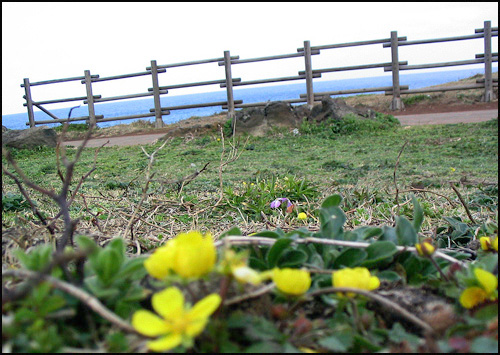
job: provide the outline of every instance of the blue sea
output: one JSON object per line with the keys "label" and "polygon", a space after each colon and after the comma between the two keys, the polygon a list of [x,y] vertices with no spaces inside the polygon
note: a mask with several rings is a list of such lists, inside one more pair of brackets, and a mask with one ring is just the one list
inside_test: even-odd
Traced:
{"label": "blue sea", "polygon": [[[264,86],[256,86],[252,88],[234,88],[234,100],[241,100],[245,103],[252,103],[270,101],[275,101],[300,98],[300,94],[306,94],[305,81],[304,82],[284,85]],[[422,73],[400,74],[400,85],[408,85],[411,90],[441,84],[466,78],[479,73],[484,75],[484,69],[478,68],[474,69],[456,70]],[[104,115],[104,118],[149,113],[149,109],[154,107],[153,97],[145,99],[126,100],[95,104],[96,115]],[[383,76],[327,81],[314,81],[314,92],[318,92],[389,86],[393,85],[391,74]],[[161,99],[161,106],[163,107],[223,101],[227,100],[225,88],[219,91],[175,96],[163,95]],[[220,106],[179,110],[172,110],[170,114],[163,116],[164,123],[169,124],[195,116],[207,116],[224,111]],[[27,113],[2,115],[2,125],[10,129],[26,129],[28,120]],[[59,118],[67,118],[72,104],[66,108],[50,110],[50,105],[43,106]],[[98,123],[98,127],[105,127],[130,123],[139,119],[131,119]],[[83,105],[72,111],[71,117],[80,117],[88,115],[87,106]],[[51,120],[50,116],[41,111],[35,111],[35,120]],[[154,122],[154,117],[141,118]],[[57,126],[61,123],[54,123],[46,126]],[[77,121],[73,123],[84,123],[84,121]]]}

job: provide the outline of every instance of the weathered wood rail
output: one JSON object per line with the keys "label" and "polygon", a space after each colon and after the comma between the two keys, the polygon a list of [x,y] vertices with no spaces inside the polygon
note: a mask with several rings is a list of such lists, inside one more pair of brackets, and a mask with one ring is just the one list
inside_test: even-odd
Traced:
{"label": "weathered wood rail", "polygon": [[[310,107],[324,96],[340,95],[383,91],[387,95],[392,95],[391,110],[399,110],[404,108],[401,99],[401,94],[410,94],[440,91],[478,89],[484,89],[482,100],[488,102],[496,98],[492,87],[498,87],[498,80],[492,78],[492,62],[498,62],[498,52],[492,53],[491,37],[498,37],[498,27],[491,27],[491,21],[484,21],[484,28],[476,29],[474,34],[453,37],[408,41],[406,37],[398,37],[397,31],[392,31],[390,38],[327,45],[311,46],[309,41],[304,41],[304,46],[298,49],[296,53],[245,59],[230,55],[230,51],[224,51],[224,57],[161,65],[153,59],[144,72],[103,77],[93,74],[88,70],[84,70],[84,76],[32,82],[26,77],[21,85],[26,90],[23,98],[27,101],[23,105],[27,107],[28,117],[27,125],[33,127],[38,124],[64,122],[87,121],[92,127],[101,122],[133,119],[140,118],[155,117],[155,127],[159,128],[164,125],[162,117],[168,115],[170,111],[202,107],[220,106],[227,111],[228,118],[234,118],[236,108],[267,105],[267,102],[244,103],[240,100],[234,100],[233,87],[299,80],[305,80],[306,92],[297,98],[283,100],[290,103],[306,102]],[[475,84],[454,86],[443,88],[410,89],[408,85],[400,85],[399,71],[477,64],[484,63],[485,78],[477,80]],[[475,59],[438,63],[411,65],[406,61],[400,61],[398,48],[402,46],[479,39],[484,38],[484,53],[475,54]],[[391,48],[391,61],[387,62],[352,66],[312,69],[311,56],[320,54],[324,50],[360,46],[375,45],[382,44],[383,48]],[[314,92],[312,79],[321,77],[323,73],[368,69],[383,68],[384,72],[392,72],[392,86]],[[297,57],[304,57],[304,70],[299,71],[298,75],[283,77],[244,81],[240,78],[233,78],[231,70],[232,65],[275,60],[282,60]],[[168,94],[169,90],[208,85],[218,85],[226,91],[228,101],[161,107],[161,95]],[[159,85],[159,74],[165,73],[170,68],[203,64],[216,63],[225,68],[225,77],[222,79],[171,85]],[[115,117],[107,117],[95,114],[95,104],[111,101],[145,97],[153,97],[154,108],[145,113]],[[130,78],[140,76],[151,76],[152,86],[142,93],[108,97],[93,94],[94,85],[100,82]],[[86,96],[42,101],[33,101],[31,87],[36,86],[60,83],[79,80],[86,88]],[[45,105],[72,101],[81,101],[88,106],[88,116],[69,118],[59,118],[41,105]],[[51,120],[35,120],[34,107],[38,108],[52,118]]]}

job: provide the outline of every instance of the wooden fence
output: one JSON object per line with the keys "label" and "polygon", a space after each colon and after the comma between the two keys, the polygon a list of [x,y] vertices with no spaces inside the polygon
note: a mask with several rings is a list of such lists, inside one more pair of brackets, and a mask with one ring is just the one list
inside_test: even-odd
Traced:
{"label": "wooden fence", "polygon": [[[229,51],[224,51],[224,57],[172,64],[158,65],[154,59],[144,72],[105,77],[91,74],[89,70],[84,70],[84,76],[50,80],[30,83],[27,77],[21,85],[25,90],[25,97],[29,121],[25,124],[33,127],[38,124],[62,122],[87,121],[92,127],[101,122],[134,119],[138,118],[155,117],[155,128],[164,126],[162,118],[173,110],[178,110],[202,107],[220,106],[227,111],[228,118],[234,118],[236,108],[263,106],[268,102],[245,103],[241,100],[234,100],[233,87],[297,80],[306,80],[306,94],[300,94],[299,98],[283,100],[290,103],[306,102],[310,107],[324,96],[384,91],[386,95],[392,95],[391,110],[400,110],[404,108],[401,98],[401,94],[409,94],[438,91],[461,90],[484,88],[483,101],[489,102],[495,99],[493,87],[498,87],[498,80],[492,78],[492,62],[498,62],[498,52],[492,53],[491,38],[498,37],[498,27],[491,28],[491,21],[484,21],[484,28],[474,30],[476,34],[453,37],[412,41],[408,41],[406,37],[398,37],[397,31],[392,31],[390,38],[338,44],[311,46],[309,41],[304,41],[304,46],[297,49],[297,53],[246,59],[241,59],[237,56],[231,56]],[[398,48],[401,46],[476,39],[484,37],[484,53],[476,54],[475,59],[450,62],[415,65],[409,65],[407,61],[399,61]],[[409,89],[409,86],[400,85],[399,71],[476,64],[484,63],[485,78],[477,80],[476,84],[455,86],[436,89]],[[321,77],[322,73],[367,69],[380,68],[392,72],[392,86],[321,92],[313,92],[313,79]],[[355,66],[312,69],[311,56],[318,55],[323,50],[359,46],[373,45],[382,44],[384,48],[391,48],[391,61],[383,63],[359,65]],[[247,81],[232,77],[231,69],[232,65],[273,60],[280,60],[304,56],[304,70],[293,76]],[[195,65],[209,63],[217,63],[225,68],[225,79],[163,86],[159,85],[159,74],[166,72],[167,68]],[[227,101],[165,107],[161,107],[160,97],[173,89],[217,84],[226,89]],[[93,94],[93,84],[104,81],[124,79],[138,76],[151,76],[153,86],[144,93],[126,95],[103,98]],[[116,117],[107,117],[95,114],[95,104],[110,101],[121,100],[153,96],[154,106],[146,113]],[[86,86],[86,96],[43,101],[33,101],[30,87],[35,86],[60,83],[69,81],[79,81]],[[41,105],[82,100],[88,107],[88,116],[69,118],[59,118]],[[33,107],[39,108],[53,119],[35,121]]]}

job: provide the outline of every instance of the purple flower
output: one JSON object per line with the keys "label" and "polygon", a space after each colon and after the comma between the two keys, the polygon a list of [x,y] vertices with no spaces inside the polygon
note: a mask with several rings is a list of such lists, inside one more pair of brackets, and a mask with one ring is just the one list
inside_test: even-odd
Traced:
{"label": "purple flower", "polygon": [[271,201],[270,207],[273,208],[278,208],[281,204],[283,202],[287,201],[287,207],[290,207],[292,205],[288,198],[277,198],[277,199],[272,202]]}

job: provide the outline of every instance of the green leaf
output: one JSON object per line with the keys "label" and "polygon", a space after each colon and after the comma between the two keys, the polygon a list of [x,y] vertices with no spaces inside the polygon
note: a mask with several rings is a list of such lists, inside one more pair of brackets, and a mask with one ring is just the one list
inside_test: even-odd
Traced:
{"label": "green leaf", "polygon": [[383,233],[379,238],[378,240],[381,241],[390,241],[396,244],[398,243],[398,239],[397,237],[395,228],[387,226],[383,226],[382,229]]}
{"label": "green leaf", "polygon": [[405,246],[414,246],[417,242],[417,232],[413,226],[405,217],[401,216],[396,216],[396,233],[398,240],[398,245]]}
{"label": "green leaf", "polygon": [[352,231],[358,235],[358,240],[365,240],[374,237],[378,237],[382,235],[384,231],[380,228],[376,227],[365,226],[361,226],[363,227],[358,228]]}
{"label": "green leaf", "polygon": [[240,229],[236,227],[234,227],[225,232],[220,235],[219,239],[221,239],[227,236],[233,235],[234,236],[238,236],[242,235],[242,233]]}
{"label": "green leaf", "polygon": [[84,282],[85,286],[89,289],[90,292],[98,298],[104,298],[102,299],[108,298],[112,298],[120,294],[120,290],[116,288],[107,288],[100,283],[98,278],[95,276],[91,276],[93,277],[87,277]]}
{"label": "green leaf", "polygon": [[122,264],[125,259],[126,255],[126,247],[124,242],[122,238],[113,238],[107,245],[105,249],[112,249],[116,251],[117,255],[119,258],[119,266],[121,267]]}
{"label": "green leaf", "polygon": [[272,342],[268,341],[266,342],[260,342],[250,346],[245,350],[245,353],[275,353],[275,354],[284,352],[282,346],[275,342]]}
{"label": "green leaf", "polygon": [[280,234],[276,232],[272,231],[265,230],[254,234],[256,236],[266,237],[271,238],[277,239],[280,238]]}
{"label": "green leaf", "polygon": [[99,254],[96,261],[95,266],[95,271],[100,281],[105,285],[109,285],[113,279],[116,275],[121,266],[122,258],[115,249],[103,249]]}
{"label": "green leaf", "polygon": [[267,263],[266,263],[259,258],[251,256],[249,258],[249,266],[253,269],[259,270],[264,271],[262,270],[267,270]]}
{"label": "green leaf", "polygon": [[41,305],[45,300],[52,288],[51,284],[47,282],[42,282],[32,290],[32,297],[33,303],[37,306]]}
{"label": "green leaf", "polygon": [[360,265],[364,267],[372,268],[380,264],[384,263],[388,261],[392,261],[394,253],[397,253],[397,249],[393,242],[385,241],[377,241],[366,248],[367,256],[366,260]]}
{"label": "green leaf", "polygon": [[498,303],[493,304],[489,305],[479,308],[474,314],[474,318],[479,319],[484,321],[488,321],[498,316]]}
{"label": "green leaf", "polygon": [[143,264],[147,257],[138,257],[136,258],[126,260],[118,274],[117,278],[121,278],[123,279],[130,278],[133,280],[137,280],[141,278],[147,274]]}
{"label": "green leaf", "polygon": [[276,265],[278,260],[284,251],[293,241],[292,239],[288,238],[281,238],[283,239],[278,239],[269,250],[266,257],[268,268],[274,268]]}
{"label": "green leaf", "polygon": [[319,344],[329,350],[334,351],[344,352],[348,350],[347,349],[345,345],[335,336],[330,336],[319,340]]}
{"label": "green leaf", "polygon": [[346,220],[346,217],[344,213],[338,206],[332,206],[327,208],[320,208],[320,219],[322,236],[331,239],[343,240],[343,226]]}
{"label": "green leaf", "polygon": [[282,254],[281,258],[279,258],[278,267],[283,268],[287,267],[291,268],[303,265],[307,260],[308,256],[304,251],[300,250],[290,250]]}
{"label": "green leaf", "polygon": [[93,253],[99,250],[99,249],[94,240],[86,236],[82,235],[78,235],[75,239],[76,244],[82,249],[82,250],[90,252],[88,253]]}
{"label": "green leaf", "polygon": [[413,216],[413,226],[417,234],[420,230],[423,221],[424,215],[423,210],[415,196],[412,196],[412,202],[414,207]]}
{"label": "green leaf", "polygon": [[39,306],[39,310],[42,315],[46,315],[59,309],[65,306],[66,303],[65,298],[59,295],[54,295],[50,297],[49,297]]}
{"label": "green leaf", "polygon": [[470,349],[471,352],[476,353],[498,353],[498,340],[496,340],[492,338],[482,336],[477,338],[476,338],[472,341]]}
{"label": "green leaf", "polygon": [[376,352],[382,349],[382,347],[370,341],[366,338],[361,336],[362,335],[355,334],[354,337],[355,349],[359,351],[363,349],[367,349],[371,352]]}
{"label": "green leaf", "polygon": [[335,194],[330,196],[325,199],[321,206],[321,208],[326,208],[339,206],[342,201],[343,197],[337,194]]}
{"label": "green leaf", "polygon": [[393,282],[401,280],[401,276],[395,272],[390,270],[386,270],[377,274],[377,277],[380,279],[389,280],[387,281]]}
{"label": "green leaf", "polygon": [[412,334],[407,332],[406,331],[401,324],[397,322],[397,323],[394,324],[392,328],[388,333],[390,341],[395,343],[397,344],[402,342],[405,341],[409,343],[415,347],[419,344],[420,340],[418,336]]}
{"label": "green leaf", "polygon": [[264,341],[273,340],[280,341],[285,337],[279,331],[273,323],[263,318],[259,317],[252,317],[250,322],[245,328],[245,335],[250,339],[256,341]]}
{"label": "green leaf", "polygon": [[340,268],[342,266],[350,267],[354,267],[360,264],[365,260],[368,254],[365,250],[357,248],[347,248],[336,258],[333,264],[333,268],[336,269]]}

